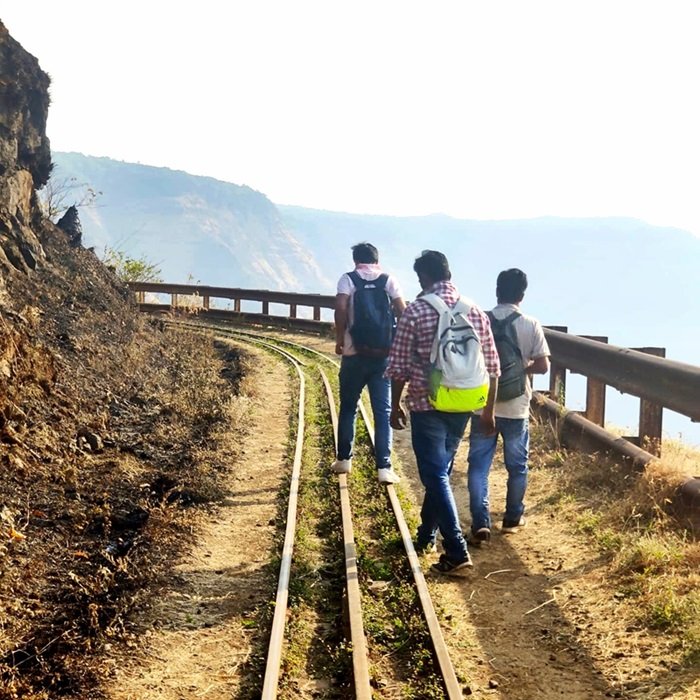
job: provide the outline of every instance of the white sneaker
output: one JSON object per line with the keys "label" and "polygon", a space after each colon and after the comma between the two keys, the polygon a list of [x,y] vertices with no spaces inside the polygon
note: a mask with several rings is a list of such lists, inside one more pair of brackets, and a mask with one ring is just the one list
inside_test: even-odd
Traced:
{"label": "white sneaker", "polygon": [[331,469],[334,473],[341,474],[350,474],[352,467],[352,459],[343,459],[345,460],[338,459],[331,465]]}
{"label": "white sneaker", "polygon": [[379,483],[390,484],[400,483],[400,477],[390,468],[383,468],[377,470]]}

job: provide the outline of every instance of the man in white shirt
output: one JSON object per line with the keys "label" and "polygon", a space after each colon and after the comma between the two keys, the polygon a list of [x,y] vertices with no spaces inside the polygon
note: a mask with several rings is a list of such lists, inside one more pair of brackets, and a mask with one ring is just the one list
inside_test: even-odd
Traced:
{"label": "man in white shirt", "polygon": [[[549,350],[540,321],[522,313],[519,307],[528,284],[526,274],[516,267],[499,273],[496,292],[498,304],[489,314],[501,362],[502,377],[499,381],[499,392],[495,406],[496,430],[495,434],[485,434],[479,420],[472,420],[468,460],[468,487],[472,523],[469,543],[477,546],[489,541],[491,533],[488,478],[499,435],[503,437],[504,459],[508,475],[506,505],[501,531],[506,534],[516,533],[525,524],[523,499],[527,488],[529,437],[529,408],[532,391],[531,374],[545,374],[549,369]],[[512,372],[507,370],[508,359],[514,359]],[[501,399],[501,393],[510,398]]]}
{"label": "man in white shirt", "polygon": [[[388,354],[396,319],[401,315],[405,305],[398,283],[394,277],[381,271],[377,248],[369,243],[360,243],[352,247],[354,265],[354,271],[342,275],[338,283],[335,308],[336,354],[342,355],[339,377],[340,405],[338,424],[338,447],[337,458],[331,468],[336,473],[347,473],[351,471],[357,406],[362,391],[367,385],[374,419],[375,443],[375,460],[380,483],[396,483],[400,479],[391,467],[391,445],[392,435],[389,422],[391,410],[390,380],[384,376],[388,361]],[[355,322],[355,310],[353,301],[359,287],[367,288],[374,297],[376,305],[386,304],[386,311],[391,326],[388,338],[377,344],[384,347],[372,348],[359,343],[360,324]]]}

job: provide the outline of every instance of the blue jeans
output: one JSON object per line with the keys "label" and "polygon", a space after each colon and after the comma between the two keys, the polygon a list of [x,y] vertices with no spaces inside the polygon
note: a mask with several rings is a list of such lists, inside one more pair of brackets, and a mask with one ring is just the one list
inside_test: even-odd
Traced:
{"label": "blue jeans", "polygon": [[463,561],[467,554],[467,546],[461,530],[457,509],[450,482],[453,460],[462,437],[470,414],[462,413],[447,413],[435,411],[417,412],[413,411],[411,415],[412,442],[420,477],[425,489],[425,493],[421,513],[421,523],[418,528],[417,541],[419,546],[435,542],[438,528],[442,536],[445,553],[452,561]]}
{"label": "blue jeans", "polygon": [[339,377],[340,407],[338,423],[338,459],[351,459],[353,452],[357,407],[362,391],[367,385],[374,420],[375,460],[377,469],[391,467],[391,446],[392,434],[389,421],[391,409],[390,394],[390,379],[383,377],[388,363],[388,358],[376,358],[356,355],[342,357]]}
{"label": "blue jeans", "polygon": [[523,501],[527,486],[529,443],[528,419],[520,419],[496,418],[496,434],[490,436],[483,434],[478,416],[474,416],[471,426],[467,477],[473,533],[483,527],[491,528],[489,508],[489,474],[496,448],[499,434],[503,439],[505,464],[508,474],[505,519],[511,523],[518,523],[524,511]]}

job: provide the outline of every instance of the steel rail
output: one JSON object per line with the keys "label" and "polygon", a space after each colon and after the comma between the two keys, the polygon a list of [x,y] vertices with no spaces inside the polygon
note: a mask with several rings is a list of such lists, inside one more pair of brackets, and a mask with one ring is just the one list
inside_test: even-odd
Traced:
{"label": "steel rail", "polygon": [[664,358],[657,357],[634,350],[611,345],[550,329],[545,329],[545,335],[552,352],[552,359],[557,364],[570,370],[601,381],[619,390],[650,401],[689,417],[694,421],[700,421],[700,367]]}
{"label": "steel rail", "polygon": [[[361,596],[357,566],[357,555],[347,478],[347,474],[338,474],[339,493],[340,497],[347,590],[348,614],[351,640],[355,697],[361,700],[372,700],[367,646],[362,617]],[[335,448],[337,452],[337,442],[338,418],[333,393],[328,379],[321,367],[317,367],[325,388],[332,422]]]}
{"label": "steel rail", "polygon": [[[457,700],[463,697],[462,689],[456,675],[440,625],[414,545],[412,536],[405,519],[395,486],[387,483],[386,490],[402,540],[433,646],[438,664],[449,700]],[[372,449],[375,447],[373,423],[363,401],[359,401],[360,413],[365,424]],[[286,340],[279,340],[279,342],[298,348],[316,355],[337,367],[338,363],[317,350]],[[335,407],[331,394],[328,401],[333,406],[334,434],[337,434]],[[328,393],[330,389],[326,375],[321,373]],[[244,331],[243,335],[254,337],[256,334]]]}
{"label": "steel rail", "polygon": [[[298,499],[305,425],[304,409],[305,399],[305,378],[299,362],[285,351],[276,350],[293,364],[299,378],[299,388],[297,422],[297,432],[287,511],[286,527],[275,604],[275,609],[271,631],[262,694],[262,700],[274,700],[277,695],[288,600],[290,576],[296,528]],[[266,344],[270,349],[275,347],[270,344]]]}
{"label": "steel rail", "polygon": [[[430,594],[396,490],[394,484],[386,484],[386,490],[402,540],[432,643],[439,669],[449,700],[458,700],[464,696],[455,672]],[[367,665],[367,653],[359,600],[359,581],[357,575],[357,560],[352,529],[349,537],[344,531],[346,558],[346,573],[348,584],[348,604],[350,619],[356,692],[358,698],[371,697],[371,693],[365,696],[359,694],[358,672],[364,677],[362,666],[356,666],[356,657],[359,664]],[[334,440],[337,448],[337,414],[332,391],[327,376],[319,366],[319,371],[327,393],[333,426]],[[340,363],[317,350],[291,341],[271,337],[274,341],[317,356],[337,368]],[[375,446],[373,423],[362,400],[358,403],[360,412],[373,450]],[[348,517],[351,529],[352,525],[346,474],[340,474],[339,479],[341,506],[345,509],[344,501],[347,501]],[[261,334],[249,331],[228,328],[223,330],[235,336],[241,336],[259,343]],[[354,632],[353,624],[353,609],[359,621],[360,632]],[[353,589],[357,590],[358,602],[351,604],[351,582]],[[360,650],[355,644],[356,635],[362,642],[364,649]],[[348,547],[348,539],[353,547]]]}
{"label": "steel rail", "polygon": [[[300,377],[299,426],[287,517],[287,523],[274,616],[268,652],[262,696],[262,700],[272,700],[276,699],[286,614],[290,571],[295,530],[303,431],[304,378],[299,366],[305,366],[303,362],[286,351],[251,334],[239,334],[234,330],[222,329],[227,334],[223,337],[242,336],[248,341],[276,351],[293,363]],[[355,696],[359,700],[372,700],[367,646],[362,617],[361,596],[357,566],[357,556],[348,487],[346,474],[338,474],[343,532],[343,541],[347,588],[348,613],[350,628]],[[337,414],[333,394],[326,374],[318,367],[326,392],[333,429],[334,441],[337,450]],[[184,326],[204,328],[203,324],[189,323]]]}
{"label": "steel rail", "polygon": [[[258,340],[250,339],[260,345],[279,354],[292,364],[299,378],[299,390],[297,416],[297,433],[290,485],[285,534],[275,601],[275,609],[272,623],[262,692],[261,696],[262,700],[274,700],[277,696],[287,610],[290,577],[297,518],[297,512],[305,423],[304,407],[305,403],[305,378],[301,367],[305,365],[292,355],[270,343]],[[216,337],[216,329],[207,328],[201,324],[174,322],[178,326],[195,327],[199,330],[212,330],[212,334]]]}
{"label": "steel rail", "polygon": [[[402,539],[431,639],[448,698],[452,700],[457,700],[463,698],[463,692],[457,677],[430,595],[413,542],[413,538],[406,522],[400,502],[394,484],[387,484],[386,489]],[[363,402],[360,402],[360,411],[374,450],[374,438],[374,428]]]}
{"label": "steel rail", "polygon": [[245,301],[255,301],[316,307],[329,309],[333,309],[335,304],[335,295],[326,295],[311,293],[297,293],[268,290],[261,290],[200,285],[177,284],[146,282],[128,282],[129,289],[136,292],[145,292],[214,298],[237,299]]}

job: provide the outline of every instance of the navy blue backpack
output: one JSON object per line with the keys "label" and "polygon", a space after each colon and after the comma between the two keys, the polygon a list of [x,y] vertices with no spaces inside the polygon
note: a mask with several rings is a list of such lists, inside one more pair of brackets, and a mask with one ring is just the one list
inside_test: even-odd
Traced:
{"label": "navy blue backpack", "polygon": [[396,322],[392,308],[391,301],[386,290],[388,275],[384,273],[374,280],[364,280],[355,270],[348,273],[355,287],[355,292],[353,296],[353,323],[349,330],[354,346],[358,354],[373,357],[386,357],[389,353],[396,326]]}

